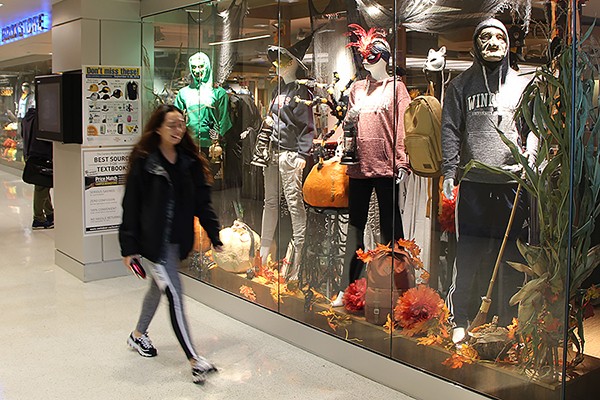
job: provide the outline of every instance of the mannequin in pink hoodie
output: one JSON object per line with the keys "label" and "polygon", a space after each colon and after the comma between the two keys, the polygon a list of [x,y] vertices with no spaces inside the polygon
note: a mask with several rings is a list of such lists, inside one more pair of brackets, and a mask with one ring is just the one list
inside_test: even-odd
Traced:
{"label": "mannequin in pink hoodie", "polygon": [[[345,288],[360,277],[365,264],[356,257],[356,250],[364,247],[364,234],[372,191],[375,190],[379,207],[382,242],[386,244],[403,237],[402,221],[398,201],[398,182],[408,175],[408,162],[404,146],[404,113],[410,102],[410,97],[405,85],[399,77],[392,76],[387,72],[391,54],[391,49],[382,32],[371,28],[368,32],[359,26],[354,24],[350,26],[359,40],[349,46],[357,47],[363,58],[363,66],[369,73],[368,77],[354,83],[349,92],[349,110],[358,110],[357,141],[358,164],[348,166],[347,173],[349,177],[349,212],[350,216],[344,268],[341,287]],[[342,291],[331,305],[342,306]]]}

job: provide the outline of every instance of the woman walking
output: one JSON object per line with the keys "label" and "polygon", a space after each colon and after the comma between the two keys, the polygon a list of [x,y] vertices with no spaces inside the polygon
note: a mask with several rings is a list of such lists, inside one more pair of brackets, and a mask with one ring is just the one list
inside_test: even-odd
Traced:
{"label": "woman walking", "polygon": [[181,260],[187,257],[193,246],[194,236],[194,216],[198,217],[201,224],[207,232],[215,251],[222,251],[222,243],[219,238],[219,222],[211,204],[208,163],[198,150],[187,129],[182,111],[171,105],[161,105],[152,114],[139,141],[130,154],[125,192],[122,204],[123,212],[122,223],[119,230],[119,240],[124,263],[127,267],[144,257],[144,264],[150,272],[151,280],[149,289],[145,296],[137,326],[128,339],[128,345],[146,357],[155,357],[157,353],[148,336],[147,329],[157,309],[162,293],[167,296],[171,321],[174,332],[191,365],[194,383],[203,383],[208,373],[218,370],[213,364],[197,354],[192,344],[183,308],[181,284],[177,270]]}

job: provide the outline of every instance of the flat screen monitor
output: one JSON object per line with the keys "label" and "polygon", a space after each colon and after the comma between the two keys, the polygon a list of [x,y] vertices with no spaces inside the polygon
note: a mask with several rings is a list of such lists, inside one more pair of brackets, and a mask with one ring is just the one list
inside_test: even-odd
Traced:
{"label": "flat screen monitor", "polygon": [[54,133],[61,132],[61,115],[60,111],[61,95],[61,85],[59,81],[55,82],[44,82],[44,84],[38,84],[36,92],[37,96],[38,118],[38,129],[41,131]]}
{"label": "flat screen monitor", "polygon": [[82,80],[81,70],[67,73],[39,76],[35,77],[36,87],[35,93],[36,97],[38,136],[41,139],[66,143],[82,143]]}

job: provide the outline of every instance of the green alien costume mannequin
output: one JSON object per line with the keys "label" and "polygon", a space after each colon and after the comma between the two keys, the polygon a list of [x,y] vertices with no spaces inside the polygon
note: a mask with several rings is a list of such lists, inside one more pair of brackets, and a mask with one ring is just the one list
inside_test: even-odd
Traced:
{"label": "green alien costume mannequin", "polygon": [[187,125],[197,142],[205,153],[212,143],[210,133],[213,129],[222,137],[232,126],[228,113],[228,96],[224,88],[213,88],[213,74],[210,59],[205,53],[197,52],[189,58],[188,65],[192,78],[192,82],[178,92],[174,105],[187,113]]}

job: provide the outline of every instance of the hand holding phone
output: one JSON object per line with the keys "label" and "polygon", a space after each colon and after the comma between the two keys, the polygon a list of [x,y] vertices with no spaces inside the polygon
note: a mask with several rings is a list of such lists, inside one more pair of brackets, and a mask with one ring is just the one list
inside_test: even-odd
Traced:
{"label": "hand holding phone", "polygon": [[145,279],[146,277],[146,273],[140,262],[137,258],[132,258],[130,264],[130,268],[134,274],[135,275],[140,279]]}

